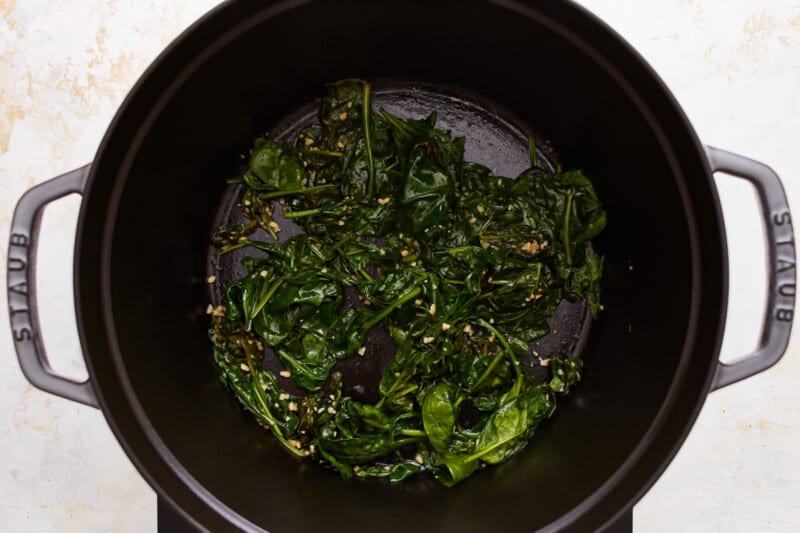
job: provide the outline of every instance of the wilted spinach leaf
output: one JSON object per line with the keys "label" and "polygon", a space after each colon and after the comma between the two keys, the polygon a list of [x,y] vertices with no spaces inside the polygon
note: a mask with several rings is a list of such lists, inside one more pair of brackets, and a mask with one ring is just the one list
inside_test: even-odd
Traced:
{"label": "wilted spinach leaf", "polygon": [[[358,79],[332,83],[319,103],[319,120],[287,144],[256,138],[245,174],[230,182],[242,185],[239,207],[247,222],[217,229],[211,238],[221,254],[242,248],[257,249],[261,256],[243,259],[247,274],[227,286],[220,306],[210,308],[213,326],[209,333],[219,377],[245,407],[292,455],[325,461],[346,478],[385,478],[395,483],[426,470],[447,487],[463,481],[484,465],[502,462],[520,451],[545,419],[553,415],[557,396],[566,394],[581,378],[582,360],[571,357],[552,357],[546,382],[533,379],[519,364],[532,342],[548,332],[547,320],[563,299],[586,300],[594,316],[599,310],[603,261],[589,241],[603,230],[607,218],[590,180],[578,170],[550,172],[539,166],[531,138],[531,167],[515,179],[494,175],[488,167],[464,161],[465,139],[436,128],[436,112],[418,120],[372,110],[370,85]],[[341,375],[332,371],[339,360],[371,356],[365,344],[369,331],[380,326],[397,347],[380,380],[376,404],[363,403],[343,394]],[[278,226],[272,218],[279,209],[304,232],[277,243]],[[260,368],[265,354],[274,354],[284,369],[276,375]],[[343,307],[345,289],[358,295],[359,304]],[[254,238],[259,227],[273,238],[268,243]],[[288,393],[287,381],[305,393]]]}
{"label": "wilted spinach leaf", "polygon": [[448,383],[442,382],[431,388],[425,395],[421,410],[423,426],[431,445],[438,451],[446,451],[456,420],[456,411],[451,398],[451,388]]}

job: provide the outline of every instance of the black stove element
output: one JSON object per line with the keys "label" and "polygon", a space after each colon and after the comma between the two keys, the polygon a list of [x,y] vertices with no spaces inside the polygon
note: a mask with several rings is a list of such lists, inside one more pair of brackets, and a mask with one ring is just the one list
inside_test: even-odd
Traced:
{"label": "black stove element", "polygon": [[[196,533],[200,531],[190,524],[170,505],[159,497],[157,503],[157,533]],[[604,530],[603,533],[632,533],[632,512],[628,512],[621,517],[618,521]]]}

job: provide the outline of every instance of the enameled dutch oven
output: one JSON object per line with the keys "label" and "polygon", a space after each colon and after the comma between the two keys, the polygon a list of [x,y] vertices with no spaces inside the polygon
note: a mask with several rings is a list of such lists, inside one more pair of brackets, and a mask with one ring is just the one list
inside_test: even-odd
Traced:
{"label": "enameled dutch oven", "polygon": [[[794,306],[794,248],[790,214],[779,178],[765,165],[702,144],[666,87],[629,45],[596,18],[574,4],[561,1],[474,0],[379,2],[363,0],[231,0],[214,9],[171,44],[135,85],[111,124],[92,164],[32,188],[19,202],[14,217],[8,257],[9,305],[19,361],[29,381],[43,390],[102,409],[121,445],[155,490],[199,528],[211,530],[442,532],[561,530],[589,531],[603,528],[632,507],[666,467],[685,438],[709,392],[766,369],[781,357],[788,342]],[[289,458],[232,400],[214,374],[206,332],[208,242],[230,177],[253,139],[314,100],[328,82],[348,77],[373,79],[387,97],[402,92],[413,105],[415,94],[464,103],[439,112],[464,131],[472,126],[458,114],[478,108],[511,132],[534,131],[549,143],[564,166],[587,171],[607,208],[609,225],[596,245],[607,256],[602,298],[606,309],[592,325],[582,355],[587,363],[584,381],[520,455],[449,490],[421,476],[412,482],[344,481],[331,471]],[[728,253],[719,202],[712,175],[717,170],[752,181],[762,205],[768,245],[769,296],[759,349],[731,365],[718,362],[726,310]],[[51,372],[39,338],[34,287],[38,216],[47,203],[75,191],[83,196],[74,257],[75,305],[89,379],[77,384]],[[483,147],[479,154],[496,153],[496,168],[513,146]]]}

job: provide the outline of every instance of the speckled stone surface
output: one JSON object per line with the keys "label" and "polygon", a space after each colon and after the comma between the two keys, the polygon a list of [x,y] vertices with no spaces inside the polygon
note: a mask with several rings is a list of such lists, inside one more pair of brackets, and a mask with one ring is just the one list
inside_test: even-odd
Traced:
{"label": "speckled stone surface", "polygon": [[[10,217],[17,198],[32,185],[90,161],[119,103],[145,68],[173,38],[217,2],[213,0],[186,0],[125,2],[118,0],[75,0],[59,3],[44,0],[0,1],[0,269],[4,275]],[[780,0],[735,0],[723,2],[694,0],[584,0],[580,2],[622,34],[651,64],[675,94],[704,142],[759,159],[771,165],[782,177],[792,204],[800,210],[800,160],[797,145],[800,135],[800,3]],[[635,531],[800,531],[800,356],[796,334],[783,361],[765,373],[710,395],[686,443],[664,475],[634,509]],[[99,411],[52,397],[29,386],[18,369],[7,325],[0,324],[0,531],[155,531],[155,495],[124,455]],[[759,215],[749,185],[721,175],[718,179],[730,241],[731,267],[731,302],[723,356],[728,360],[748,352],[758,339],[764,289],[764,256]],[[45,341],[57,370],[75,376],[85,375],[72,310],[71,263],[78,197],[55,203],[46,212],[42,231],[38,277]]]}

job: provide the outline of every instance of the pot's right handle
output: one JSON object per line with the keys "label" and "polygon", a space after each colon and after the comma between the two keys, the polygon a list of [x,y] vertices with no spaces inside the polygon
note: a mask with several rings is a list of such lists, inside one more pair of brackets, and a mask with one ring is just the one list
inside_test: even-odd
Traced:
{"label": "pot's right handle", "polygon": [[748,180],[755,186],[764,217],[767,237],[766,244],[768,255],[768,291],[766,311],[760,342],[756,351],[732,363],[719,362],[712,387],[717,389],[746,378],[765,370],[778,362],[786,350],[789,340],[793,319],[795,296],[795,250],[790,211],[784,189],[778,176],[773,170],[764,164],[730,152],[706,146],[706,153],[712,173],[719,171]]}
{"label": "pot's right handle", "polygon": [[11,227],[9,246],[7,276],[8,300],[13,338],[20,366],[26,378],[35,386],[47,392],[91,406],[97,406],[97,399],[89,380],[77,382],[54,373],[49,364],[39,333],[38,315],[36,309],[35,266],[38,232],[42,210],[48,203],[72,193],[82,194],[89,169],[87,165],[40,184],[27,191],[21,198],[16,207]]}

